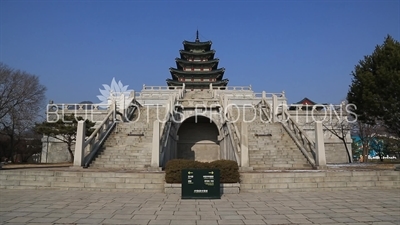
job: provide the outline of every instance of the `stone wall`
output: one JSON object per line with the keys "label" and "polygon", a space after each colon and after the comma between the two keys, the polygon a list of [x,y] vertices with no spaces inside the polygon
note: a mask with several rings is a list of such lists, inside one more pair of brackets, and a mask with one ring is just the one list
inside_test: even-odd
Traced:
{"label": "stone wall", "polygon": [[375,189],[400,189],[400,171],[390,171],[387,170],[383,171],[326,171],[304,172],[300,172],[262,173],[241,173],[241,192],[263,193],[264,192],[303,192],[341,190],[352,190]]}
{"label": "stone wall", "polygon": [[[108,172],[72,171],[58,171],[31,169],[10,169],[6,170],[0,170],[0,189],[26,189],[77,190],[96,191],[119,192],[144,192],[161,193],[166,192],[179,194],[179,184],[165,184],[165,173],[161,172],[152,173],[148,172],[144,173]],[[389,189],[400,189],[400,171],[394,171],[383,170],[379,171],[334,171],[290,172],[250,173],[241,173],[240,193],[253,192],[263,193],[268,192],[302,192],[323,191],[340,190]],[[228,188],[223,192],[228,194],[228,190],[237,193],[239,184],[223,184],[222,186]]]}
{"label": "stone wall", "polygon": [[[342,141],[331,132],[327,128],[331,129],[336,127],[340,128],[338,124],[337,117],[333,116],[329,119],[329,113],[323,122],[323,123],[327,127],[323,127],[324,137],[326,156],[327,163],[347,163],[349,162],[345,147]],[[309,138],[314,141],[315,139],[315,124],[314,120],[323,120],[325,112],[319,112],[293,111],[289,111],[291,115],[294,120],[306,133]],[[346,144],[350,152],[350,156],[352,157],[351,148],[352,138],[351,140],[350,130],[344,130]],[[337,130],[338,135],[342,135],[342,131]]]}
{"label": "stone wall", "polygon": [[[42,148],[41,163],[54,163],[69,162],[71,161],[71,157],[69,153],[67,148],[67,144],[57,139],[51,137],[47,138],[47,136],[46,136],[42,138]],[[72,146],[72,151],[74,151],[75,145]]]}

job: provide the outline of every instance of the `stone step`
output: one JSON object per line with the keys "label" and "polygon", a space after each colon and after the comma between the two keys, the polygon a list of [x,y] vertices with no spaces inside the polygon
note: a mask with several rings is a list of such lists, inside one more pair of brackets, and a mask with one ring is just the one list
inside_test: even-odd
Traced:
{"label": "stone step", "polygon": [[399,172],[393,171],[293,171],[271,172],[263,172],[257,171],[255,172],[241,172],[241,182],[240,191],[245,193],[248,192],[254,193],[277,192],[312,191],[341,190],[368,189],[381,188],[386,185],[391,185],[385,188],[400,188],[400,179]]}
{"label": "stone step", "polygon": [[262,155],[264,156],[258,155],[251,155],[249,158],[253,160],[258,160],[262,161],[264,160],[268,161],[268,160],[272,161],[283,160],[285,161],[290,160],[300,160],[304,159],[304,156],[294,155]]}
{"label": "stone step", "polygon": [[59,171],[29,170],[21,169],[19,170],[0,170],[0,188],[15,189],[40,189],[73,190],[88,190],[116,192],[116,191],[127,192],[142,192],[161,193],[164,191],[165,175],[163,172],[104,172],[82,171]]}
{"label": "stone step", "polygon": [[96,159],[96,162],[113,162],[117,163],[126,161],[129,162],[145,162],[150,161],[144,157],[138,158],[140,157],[132,156],[130,157],[121,158],[105,157],[100,157]]}
{"label": "stone step", "polygon": [[151,153],[153,133],[153,122],[157,116],[155,109],[147,109],[141,108],[140,112],[141,114],[137,121],[133,121],[126,123],[122,123],[118,124],[114,132],[109,136],[104,145],[104,149],[96,158],[92,163],[90,167],[94,168],[129,169],[143,169],[149,167],[151,160]]}
{"label": "stone step", "polygon": [[134,161],[127,163],[126,161],[125,163],[121,162],[104,162],[98,161],[93,164],[91,168],[95,169],[98,168],[103,168],[122,169],[130,169],[145,170],[145,168],[151,167],[150,166],[150,162],[144,162]]}
{"label": "stone step", "polygon": [[[250,167],[257,169],[267,169],[271,168],[276,169],[311,168],[306,159],[295,143],[287,133],[280,123],[269,123],[265,124],[258,122],[254,122],[249,128],[249,155]],[[271,136],[257,136],[257,134],[271,134]]]}
{"label": "stone step", "polygon": [[129,144],[125,145],[111,146],[107,147],[108,150],[113,151],[121,151],[132,150],[130,151],[139,150],[145,148],[150,148],[152,146],[151,143],[146,143],[140,142],[142,143]]}
{"label": "stone step", "polygon": [[124,140],[122,141],[129,140],[144,140],[151,139],[152,137],[152,132],[151,135],[137,136],[130,135],[126,134],[122,135],[116,135],[118,134],[110,136],[109,139],[111,141],[119,141]]}
{"label": "stone step", "polygon": [[134,169],[143,170],[148,167],[150,167],[150,163],[148,162],[141,162],[133,161],[135,162],[128,163],[124,163],[120,162],[116,163],[110,162],[103,162],[99,163],[99,162],[92,164],[94,165],[90,168],[103,168],[122,169]]}
{"label": "stone step", "polygon": [[105,156],[109,157],[114,156],[122,156],[120,157],[133,156],[150,155],[151,155],[151,153],[150,149],[145,149],[141,150],[134,150],[128,151],[130,150],[116,151],[107,151],[103,152],[98,156]]}

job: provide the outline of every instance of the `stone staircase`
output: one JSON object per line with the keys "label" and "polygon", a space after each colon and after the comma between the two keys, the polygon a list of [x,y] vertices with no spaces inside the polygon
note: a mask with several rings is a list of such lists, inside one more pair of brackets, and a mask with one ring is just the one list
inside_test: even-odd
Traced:
{"label": "stone staircase", "polygon": [[250,167],[256,170],[285,170],[312,169],[312,167],[293,140],[285,130],[281,123],[264,123],[259,120],[255,120],[249,127],[249,155]]}
{"label": "stone staircase", "polygon": [[[248,121],[248,132],[249,166],[256,170],[309,170],[313,168],[308,162],[306,158],[290,136],[289,135],[281,123],[276,123],[268,122],[268,119],[260,115],[259,111],[253,108],[249,108],[244,111],[231,110],[230,113],[233,118],[239,118]],[[240,114],[244,112],[244,116]],[[236,126],[240,126],[239,122]]]}
{"label": "stone staircase", "polygon": [[103,169],[118,169],[141,170],[149,170],[151,162],[151,154],[153,130],[153,122],[155,115],[153,112],[147,115],[148,109],[142,108],[140,111],[140,117],[135,121],[127,122],[123,123],[123,122],[118,123],[115,129],[106,141],[101,152],[90,166],[90,168]]}

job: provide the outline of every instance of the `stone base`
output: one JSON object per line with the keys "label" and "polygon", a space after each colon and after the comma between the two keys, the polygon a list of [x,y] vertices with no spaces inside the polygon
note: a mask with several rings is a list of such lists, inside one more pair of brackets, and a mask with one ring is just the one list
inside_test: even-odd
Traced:
{"label": "stone base", "polygon": [[147,167],[147,171],[152,172],[161,172],[162,171],[162,167]]}
{"label": "stone base", "polygon": [[239,167],[239,171],[242,172],[246,172],[253,171],[253,167]]}
{"label": "stone base", "polygon": [[327,166],[326,165],[324,166],[315,166],[314,169],[319,170],[327,170]]}
{"label": "stone base", "polygon": [[[221,194],[236,194],[240,193],[240,184],[238,183],[222,183],[224,184],[220,184],[220,188]],[[164,186],[164,193],[169,194],[181,194],[181,184],[173,184],[165,183]]]}

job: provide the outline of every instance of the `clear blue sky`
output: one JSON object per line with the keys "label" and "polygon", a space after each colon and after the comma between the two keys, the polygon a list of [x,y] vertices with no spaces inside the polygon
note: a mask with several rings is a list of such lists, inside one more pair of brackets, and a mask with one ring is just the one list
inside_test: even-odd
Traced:
{"label": "clear blue sky", "polygon": [[73,103],[87,100],[99,103],[97,96],[103,84],[110,84],[113,77],[135,90],[140,91],[143,85],[166,85],[165,79],[170,78],[169,67],[175,67],[175,57],[179,57],[179,51],[182,47],[182,40],[195,40],[196,29],[199,29],[201,40],[212,40],[216,55],[220,60],[220,67],[226,67],[225,77],[230,80],[229,86],[251,85],[255,91],[280,92],[284,89],[291,104],[307,97],[319,103],[338,103],[345,98],[351,81],[350,74],[354,67],[364,55],[371,54],[377,44],[382,44],[385,36],[389,34],[400,41],[400,1],[257,1],[89,1],[45,1],[10,1],[0,0],[0,61],[13,68],[20,69],[39,76],[41,81],[48,89],[46,96],[58,103]]}

